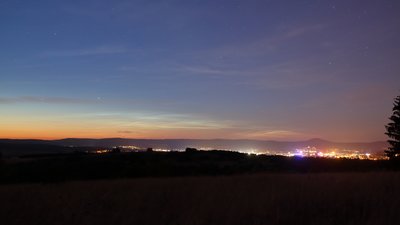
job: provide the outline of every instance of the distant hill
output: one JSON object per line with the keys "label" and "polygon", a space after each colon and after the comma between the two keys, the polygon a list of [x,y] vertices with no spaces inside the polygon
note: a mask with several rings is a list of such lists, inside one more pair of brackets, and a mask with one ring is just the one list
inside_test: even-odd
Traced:
{"label": "distant hill", "polygon": [[74,150],[70,148],[58,145],[49,144],[45,141],[41,141],[39,140],[35,141],[19,140],[8,140],[6,141],[0,140],[0,152],[3,156],[7,157],[11,157],[24,155],[45,154],[49,154],[68,153]]}
{"label": "distant hill", "polygon": [[[357,150],[362,152],[377,153],[383,152],[388,147],[387,142],[383,141],[371,142],[347,143],[333,142],[321,139],[312,139],[304,141],[276,141],[254,140],[211,139],[132,139],[116,138],[94,139],[66,138],[68,139],[52,140],[32,140],[10,139],[0,139],[0,151],[4,152],[6,147],[9,148],[11,143],[20,145],[20,152],[24,145],[27,149],[28,152],[31,145],[45,145],[46,153],[48,152],[49,146],[60,146],[64,147],[68,146],[81,147],[109,147],[125,145],[132,145],[142,148],[153,147],[151,148],[174,149],[184,149],[187,147],[217,149],[223,149],[237,151],[249,151],[252,149],[257,149],[261,151],[284,152],[293,151],[298,148],[303,148],[309,146],[322,150],[333,149],[346,149]],[[65,151],[65,149],[56,148],[59,150]],[[36,153],[38,150],[36,147]]]}

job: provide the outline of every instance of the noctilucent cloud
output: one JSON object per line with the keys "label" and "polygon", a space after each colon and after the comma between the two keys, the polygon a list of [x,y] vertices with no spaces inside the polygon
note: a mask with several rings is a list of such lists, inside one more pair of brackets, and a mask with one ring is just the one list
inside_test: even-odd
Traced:
{"label": "noctilucent cloud", "polygon": [[366,141],[385,140],[385,126],[391,113],[393,98],[400,93],[400,1],[392,0],[307,1],[223,0],[180,1],[86,0],[67,1],[55,0],[2,0],[0,4],[0,138],[39,138],[52,139],[70,137],[183,138],[214,138],[300,140],[317,137],[337,141]]}

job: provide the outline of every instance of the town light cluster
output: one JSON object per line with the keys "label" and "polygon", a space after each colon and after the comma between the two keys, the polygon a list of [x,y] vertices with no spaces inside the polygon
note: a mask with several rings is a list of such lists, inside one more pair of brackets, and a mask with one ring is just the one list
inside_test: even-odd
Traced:
{"label": "town light cluster", "polygon": [[[261,150],[254,148],[233,150],[229,149],[219,149],[217,150],[229,151],[233,151],[243,153],[250,155],[273,155],[291,157],[302,157],[321,158],[344,159],[351,159],[374,160],[385,160],[388,158],[382,155],[373,154],[363,151],[358,150],[340,149],[335,148],[331,149],[318,149],[315,147],[306,146],[308,147],[293,149],[295,150],[287,152],[268,150]],[[119,150],[116,152],[142,152],[149,151],[149,149],[154,152],[184,152],[186,149],[180,149],[150,148],[143,148],[136,146],[117,146],[110,149],[103,149],[94,151],[89,153],[103,154],[104,153],[115,152],[115,148]],[[197,149],[204,151],[208,151],[215,150],[215,148],[205,147],[201,147]]]}

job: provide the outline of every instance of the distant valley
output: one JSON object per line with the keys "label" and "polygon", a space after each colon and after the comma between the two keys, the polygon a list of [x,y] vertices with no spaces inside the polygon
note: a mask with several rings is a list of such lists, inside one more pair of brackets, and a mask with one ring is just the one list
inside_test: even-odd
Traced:
{"label": "distant valley", "polygon": [[245,152],[254,150],[263,153],[285,152],[294,151],[299,148],[313,147],[319,150],[327,151],[332,149],[345,150],[345,149],[378,154],[383,152],[387,147],[387,142],[383,141],[371,142],[347,143],[333,142],[321,139],[312,139],[304,141],[278,141],[256,140],[211,139],[132,139],[116,138],[94,139],[66,138],[68,139],[52,140],[16,139],[0,139],[0,151],[5,155],[17,155],[24,154],[68,152],[69,147],[87,147],[110,148],[116,146],[135,146],[139,148],[149,148],[175,150],[183,150],[188,147],[202,149],[216,149],[238,151]]}

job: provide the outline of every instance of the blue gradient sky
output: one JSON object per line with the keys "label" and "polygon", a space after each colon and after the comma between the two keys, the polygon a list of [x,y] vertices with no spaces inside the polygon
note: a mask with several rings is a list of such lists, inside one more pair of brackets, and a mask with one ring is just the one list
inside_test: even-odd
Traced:
{"label": "blue gradient sky", "polygon": [[107,1],[103,0],[57,1],[2,0],[0,6],[0,137],[17,138],[110,137],[151,138],[227,138],[299,140],[317,137],[338,141],[364,141],[385,140],[384,127],[391,112],[392,100],[400,91],[400,2],[395,0],[303,1],[220,0],[206,1]]}

